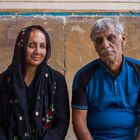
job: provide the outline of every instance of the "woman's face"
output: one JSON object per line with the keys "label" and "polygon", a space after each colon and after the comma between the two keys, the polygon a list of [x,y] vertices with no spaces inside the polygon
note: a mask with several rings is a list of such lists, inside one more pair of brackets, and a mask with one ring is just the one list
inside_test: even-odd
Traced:
{"label": "woman's face", "polygon": [[42,31],[38,29],[34,29],[36,30],[31,31],[28,44],[27,47],[26,61],[26,65],[29,66],[37,66],[41,64],[45,57],[47,52],[46,45],[46,38]]}

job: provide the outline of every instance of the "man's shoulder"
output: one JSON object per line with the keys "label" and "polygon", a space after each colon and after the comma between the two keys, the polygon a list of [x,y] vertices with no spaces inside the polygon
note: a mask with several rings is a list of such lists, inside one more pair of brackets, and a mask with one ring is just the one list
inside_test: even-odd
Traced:
{"label": "man's shoulder", "polygon": [[136,65],[139,65],[140,67],[140,60],[129,57],[125,57],[125,60],[128,62],[132,63]]}
{"label": "man's shoulder", "polygon": [[76,76],[80,76],[80,75],[92,73],[93,74],[100,65],[99,66],[100,60],[101,59],[97,59],[95,60],[90,62],[82,67],[77,71]]}
{"label": "man's shoulder", "polygon": [[72,85],[73,89],[73,90],[77,89],[78,85],[78,83],[82,83],[81,82],[84,84],[85,88],[87,84],[93,76],[97,69],[100,65],[99,62],[100,64],[100,60],[98,59],[96,60],[95,60],[87,64],[78,70],[74,77],[73,82],[73,87]]}
{"label": "man's shoulder", "polygon": [[126,57],[125,59],[127,64],[133,68],[137,73],[140,77],[140,60],[134,59],[135,58]]}

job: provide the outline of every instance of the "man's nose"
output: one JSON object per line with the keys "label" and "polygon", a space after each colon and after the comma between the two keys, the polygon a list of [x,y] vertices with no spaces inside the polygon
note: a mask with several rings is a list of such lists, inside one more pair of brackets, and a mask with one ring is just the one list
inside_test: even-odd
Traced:
{"label": "man's nose", "polygon": [[101,45],[103,48],[107,48],[109,44],[108,40],[105,38],[104,38]]}

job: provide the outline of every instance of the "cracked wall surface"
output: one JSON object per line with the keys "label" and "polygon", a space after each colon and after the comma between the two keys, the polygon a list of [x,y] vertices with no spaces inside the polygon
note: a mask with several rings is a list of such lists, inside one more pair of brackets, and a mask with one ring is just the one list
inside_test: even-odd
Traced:
{"label": "cracked wall surface", "polygon": [[[49,63],[52,67],[58,70],[65,75],[68,84],[70,103],[71,101],[71,90],[72,82],[74,75],[79,68],[98,57],[95,51],[92,43],[89,36],[90,32],[93,22],[102,17],[88,16],[54,16],[56,17],[50,16],[32,16],[28,17],[16,16],[4,16],[0,18],[0,72],[4,71],[11,62],[13,53],[13,50],[16,38],[21,28],[34,24],[38,24],[43,26],[48,32],[51,38],[52,50],[51,59],[50,57]],[[121,16],[118,17],[125,26],[126,34],[125,54],[128,56],[133,57],[140,60],[140,16],[135,17],[131,16]],[[76,140],[72,128],[71,121],[69,131],[67,135],[66,140]]]}

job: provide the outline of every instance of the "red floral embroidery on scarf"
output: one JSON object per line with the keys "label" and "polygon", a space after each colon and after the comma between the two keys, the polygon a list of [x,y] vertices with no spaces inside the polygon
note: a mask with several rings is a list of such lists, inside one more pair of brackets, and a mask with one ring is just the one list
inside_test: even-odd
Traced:
{"label": "red floral embroidery on scarf", "polygon": [[53,122],[54,116],[54,108],[53,104],[52,104],[46,115],[45,126],[46,129],[51,128]]}

